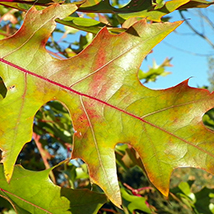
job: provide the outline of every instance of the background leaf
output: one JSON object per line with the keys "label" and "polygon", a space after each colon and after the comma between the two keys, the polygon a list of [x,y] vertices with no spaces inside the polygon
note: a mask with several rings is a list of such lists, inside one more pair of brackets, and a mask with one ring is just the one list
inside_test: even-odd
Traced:
{"label": "background leaf", "polygon": [[87,0],[84,4],[80,6],[79,11],[86,12],[91,12],[110,13],[114,13],[118,14],[120,18],[127,19],[133,17],[143,17],[153,21],[160,22],[163,16],[172,12],[179,8],[180,9],[196,7],[207,7],[213,3],[208,1],[202,0],[195,1],[187,0],[174,0],[168,1],[164,4],[165,3],[161,0],[159,4],[157,0],[155,4],[152,0],[148,0],[138,1],[132,0],[126,5],[120,8],[116,8],[112,6],[109,2],[109,0]]}
{"label": "background leaf", "polygon": [[139,210],[149,214],[153,213],[152,212],[149,208],[147,204],[146,203],[146,199],[142,197],[137,196],[129,195],[124,188],[121,188],[121,193],[124,200],[123,202],[124,208],[127,208],[128,209],[128,213],[132,214],[134,211],[135,210]]}
{"label": "background leaf", "polygon": [[14,171],[13,177],[8,185],[5,179],[3,170],[3,166],[1,164],[0,169],[0,184],[1,188],[0,195],[5,198],[7,198],[9,202],[11,202],[14,208],[19,214],[36,213],[41,214],[50,213],[54,214],[61,213],[75,213],[73,214],[80,213],[78,214],[92,213],[96,214],[99,209],[106,200],[105,195],[87,190],[76,190],[60,187],[53,184],[48,177],[51,169],[38,172],[35,172],[23,169],[21,166],[15,166]]}

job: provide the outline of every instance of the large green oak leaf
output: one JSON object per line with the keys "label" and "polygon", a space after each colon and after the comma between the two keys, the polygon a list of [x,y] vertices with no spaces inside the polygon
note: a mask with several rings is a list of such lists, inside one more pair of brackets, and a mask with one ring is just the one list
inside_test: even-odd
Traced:
{"label": "large green oak leaf", "polygon": [[68,4],[60,6],[56,4],[49,7],[42,11],[37,11],[33,8],[28,12],[22,27],[14,36],[0,41],[0,75],[7,90],[3,93],[0,102],[0,147],[3,152],[4,169],[7,180],[11,179],[14,165],[17,157],[24,144],[30,140],[32,136],[33,119],[35,114],[42,105],[51,100],[59,100],[67,107],[71,116],[75,131],[72,158],[82,158],[88,165],[91,181],[99,185],[114,204],[121,206],[121,198],[116,173],[114,149],[117,143],[128,143],[138,152],[150,180],[164,195],[168,195],[170,178],[173,169],[188,166],[202,168],[212,173],[214,163],[213,144],[214,136],[212,131],[206,129],[202,122],[202,116],[206,111],[214,106],[213,95],[206,90],[190,88],[186,81],[172,88],[164,90],[151,90],[143,86],[138,79],[138,71],[142,61],[155,45],[183,22],[147,24],[146,19],[137,22],[125,32],[118,35],[111,35],[104,27],[98,34],[90,45],[78,55],[69,59],[59,60],[52,57],[45,51],[45,44],[55,24],[53,19],[62,17],[66,11],[71,11]]}
{"label": "large green oak leaf", "polygon": [[8,200],[12,205],[15,210],[17,214],[28,214],[32,213],[39,214],[81,214],[87,214],[97,213],[102,204],[106,202],[106,195],[90,191],[86,189],[84,190],[75,190],[67,188],[61,188],[57,186],[52,183],[48,176],[51,169],[46,170],[37,172],[26,170],[19,165],[15,166],[14,170],[14,174],[9,184],[7,183],[5,179],[2,165],[0,165],[0,196]]}

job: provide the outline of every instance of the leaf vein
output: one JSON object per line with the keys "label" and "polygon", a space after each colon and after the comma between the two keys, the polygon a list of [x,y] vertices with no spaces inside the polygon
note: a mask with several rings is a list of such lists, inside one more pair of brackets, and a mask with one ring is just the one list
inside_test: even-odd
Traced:
{"label": "leaf vein", "polygon": [[[86,115],[87,119],[89,123],[93,138],[94,143],[98,156],[99,162],[103,172],[104,172],[105,176],[105,178],[108,178],[108,174],[107,174],[104,166],[103,165],[102,160],[99,149],[97,141],[93,127],[92,123],[91,122],[90,118],[88,114],[84,104],[83,101],[82,96],[80,96],[80,101],[84,111]],[[107,179],[109,187],[112,189],[112,193],[114,190],[112,188],[111,183],[110,185],[109,179]]]}
{"label": "leaf vein", "polygon": [[148,121],[147,121],[140,117],[132,113],[128,112],[123,109],[122,109],[95,97],[82,93],[71,88],[62,84],[46,78],[40,75],[36,74],[21,67],[2,58],[0,58],[0,62],[2,62],[10,66],[18,69],[23,72],[38,78],[43,80],[54,85],[62,88],[80,96],[89,98],[105,105],[109,107],[119,111],[132,117],[143,122],[168,134],[196,148],[209,155],[214,158],[214,155],[210,153],[210,152],[198,147],[192,143],[168,131]]}
{"label": "leaf vein", "polygon": [[13,196],[14,197],[15,197],[21,200],[21,201],[25,201],[24,202],[29,204],[32,205],[32,206],[42,210],[46,212],[47,213],[52,214],[52,213],[45,209],[41,207],[39,207],[39,206],[32,203],[20,197],[19,196],[12,193],[8,191],[1,188],[0,187],[0,191],[1,191]]}

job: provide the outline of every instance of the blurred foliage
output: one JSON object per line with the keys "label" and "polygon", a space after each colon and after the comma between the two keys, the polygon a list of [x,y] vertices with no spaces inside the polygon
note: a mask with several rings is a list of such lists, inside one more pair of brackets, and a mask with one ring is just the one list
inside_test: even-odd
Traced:
{"label": "blurred foliage", "polygon": [[153,63],[153,67],[149,67],[149,70],[147,72],[143,72],[141,69],[139,72],[138,78],[139,76],[139,78],[142,82],[143,83],[147,83],[151,81],[155,82],[156,81],[158,77],[163,76],[169,75],[171,73],[166,71],[165,70],[166,67],[171,67],[172,65],[170,63],[171,59],[166,58],[162,64],[161,65],[157,65],[156,61],[154,59]]}
{"label": "blurred foliage", "polygon": [[[145,213],[178,214],[210,214],[214,213],[214,177],[206,172],[202,170],[190,168],[180,168],[175,170],[172,175],[169,198],[165,198],[148,180],[144,170],[143,164],[139,158],[137,152],[128,145],[120,144],[115,149],[115,153],[117,160],[117,169],[123,201],[123,210],[116,207],[110,202],[106,204],[99,210],[98,214],[110,214],[114,213],[123,214],[141,214]],[[63,160],[68,159],[65,163],[56,167],[50,176],[53,182],[62,187],[67,187],[75,189],[82,188],[88,188],[97,191],[102,191],[95,185],[90,183],[87,166],[81,159],[69,161],[72,148],[72,141],[74,132],[68,111],[62,104],[56,101],[51,101],[41,108],[37,113],[34,120],[34,133],[32,141],[25,145],[18,158],[17,163],[20,163],[24,168],[32,170],[42,170],[56,165]],[[90,44],[95,35],[101,27],[108,26],[111,33],[117,33],[122,31],[116,28],[121,25],[126,29],[130,25],[137,20],[133,19],[126,21],[122,20],[113,14],[99,14],[89,13],[84,19],[81,13],[77,13],[60,22],[68,26],[57,25],[56,29],[47,42],[47,48],[50,54],[58,58],[65,58],[74,56],[82,51],[86,46]],[[7,37],[15,33],[23,20],[23,12],[0,5],[0,39]],[[166,58],[160,66],[154,61],[152,65],[147,72],[139,71],[139,78],[142,83],[146,83],[152,81],[156,81],[159,77],[168,75],[171,72],[165,71],[166,67],[172,66],[170,63],[171,59]],[[0,213],[5,214],[14,214],[11,204],[3,198],[0,198]],[[204,115],[203,120],[205,125],[212,130],[214,129],[214,110],[212,109]],[[210,72],[210,77],[211,87],[213,87],[213,64],[214,58],[209,58]],[[112,0],[111,5],[117,8],[121,8],[127,1]],[[156,9],[161,8],[165,2],[160,0],[158,1],[152,1]],[[77,41],[71,42],[70,37],[78,33],[79,36]],[[87,33],[80,33],[80,30],[85,30]],[[30,8],[26,5],[21,6],[23,7]],[[88,20],[87,16],[93,18]],[[84,20],[84,26],[81,24]]]}
{"label": "blurred foliage", "polygon": [[210,91],[214,91],[214,57],[209,57],[208,60],[208,72],[210,85],[209,88]]}

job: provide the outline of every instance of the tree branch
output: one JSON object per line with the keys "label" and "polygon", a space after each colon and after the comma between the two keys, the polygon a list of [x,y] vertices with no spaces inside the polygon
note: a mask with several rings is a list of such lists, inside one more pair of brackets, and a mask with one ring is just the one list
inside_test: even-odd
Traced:
{"label": "tree branch", "polygon": [[181,16],[181,18],[185,20],[185,22],[192,31],[199,36],[205,40],[208,44],[212,46],[213,49],[214,47],[214,43],[212,43],[212,41],[207,37],[203,34],[196,30],[189,22],[183,14],[182,11],[179,11],[179,12]]}

